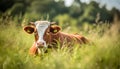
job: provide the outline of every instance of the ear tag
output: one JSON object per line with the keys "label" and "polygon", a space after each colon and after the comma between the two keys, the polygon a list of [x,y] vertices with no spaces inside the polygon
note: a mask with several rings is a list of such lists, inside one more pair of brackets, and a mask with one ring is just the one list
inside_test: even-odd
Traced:
{"label": "ear tag", "polygon": [[28,30],[26,31],[29,33],[32,31]]}
{"label": "ear tag", "polygon": [[58,31],[56,30],[52,31],[55,33]]}

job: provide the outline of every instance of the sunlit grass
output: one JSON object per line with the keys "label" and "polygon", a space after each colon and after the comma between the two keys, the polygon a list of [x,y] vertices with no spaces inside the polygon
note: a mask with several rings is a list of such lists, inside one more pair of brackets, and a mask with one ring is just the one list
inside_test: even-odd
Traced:
{"label": "sunlit grass", "polygon": [[[11,20],[10,25],[0,25],[0,69],[40,69],[119,69],[120,67],[120,54],[119,56],[120,48],[120,36],[119,34],[120,26],[119,22],[112,25],[102,24],[104,25],[94,27],[94,26],[87,25],[89,26],[83,26],[82,30],[76,30],[69,33],[77,32],[82,33],[89,39],[91,43],[90,44],[82,45],[82,47],[78,49],[78,45],[74,45],[74,47],[72,51],[68,51],[70,50],[66,48],[64,49],[58,49],[55,51],[51,51],[48,53],[40,57],[41,56],[33,56],[29,55],[29,48],[31,47],[34,40],[34,37],[35,36],[26,34],[20,26],[16,26],[16,23],[15,25],[13,20],[12,22]],[[62,30],[65,31],[67,30]]]}

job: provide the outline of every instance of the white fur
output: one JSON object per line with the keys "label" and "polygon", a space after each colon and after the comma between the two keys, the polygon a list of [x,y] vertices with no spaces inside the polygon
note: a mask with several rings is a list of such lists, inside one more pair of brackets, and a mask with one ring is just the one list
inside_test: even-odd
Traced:
{"label": "white fur", "polygon": [[50,22],[46,21],[36,21],[35,23],[38,34],[39,38],[37,42],[43,42],[44,43],[44,47],[48,47],[46,45],[46,43],[43,38],[45,31],[48,27],[50,24]]}

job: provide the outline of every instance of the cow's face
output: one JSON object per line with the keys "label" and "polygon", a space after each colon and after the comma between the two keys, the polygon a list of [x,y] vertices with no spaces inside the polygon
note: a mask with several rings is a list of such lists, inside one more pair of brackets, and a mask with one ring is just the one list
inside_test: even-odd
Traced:
{"label": "cow's face", "polygon": [[[24,30],[29,34],[35,33],[33,34],[35,34],[36,46],[39,47],[47,47],[46,42],[44,39],[45,36],[46,38],[46,35],[44,34],[48,33],[57,34],[55,33],[59,32],[60,28],[59,26],[53,26],[52,27],[51,22],[45,21],[37,21],[33,23],[29,26],[24,27]],[[49,39],[49,38],[48,37],[48,39]]]}

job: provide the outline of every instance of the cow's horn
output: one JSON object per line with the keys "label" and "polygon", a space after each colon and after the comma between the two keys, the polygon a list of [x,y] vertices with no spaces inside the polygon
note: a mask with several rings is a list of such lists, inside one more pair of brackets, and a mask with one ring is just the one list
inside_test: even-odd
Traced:
{"label": "cow's horn", "polygon": [[30,22],[30,24],[34,24],[34,22]]}
{"label": "cow's horn", "polygon": [[57,22],[50,22],[51,25],[55,24]]}

